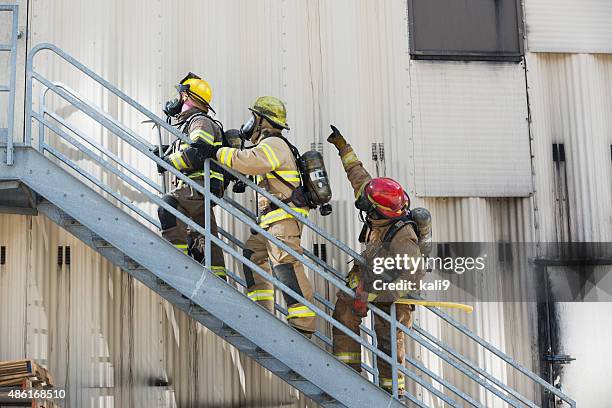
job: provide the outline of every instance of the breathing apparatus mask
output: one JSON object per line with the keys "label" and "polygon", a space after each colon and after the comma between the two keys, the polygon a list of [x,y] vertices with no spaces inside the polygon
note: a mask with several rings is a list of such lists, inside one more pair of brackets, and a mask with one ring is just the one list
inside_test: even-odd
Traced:
{"label": "breathing apparatus mask", "polygon": [[175,88],[176,92],[173,93],[173,95],[164,105],[163,111],[168,118],[174,117],[178,116],[181,112],[183,107],[184,102],[183,97],[183,93],[189,91],[189,85],[184,85],[184,82],[190,79],[201,79],[200,77],[190,72],[179,82],[179,83]]}
{"label": "breathing apparatus mask", "polygon": [[240,127],[240,131],[239,135],[243,142],[248,141],[251,139],[259,121],[255,114],[252,114],[250,118]]}

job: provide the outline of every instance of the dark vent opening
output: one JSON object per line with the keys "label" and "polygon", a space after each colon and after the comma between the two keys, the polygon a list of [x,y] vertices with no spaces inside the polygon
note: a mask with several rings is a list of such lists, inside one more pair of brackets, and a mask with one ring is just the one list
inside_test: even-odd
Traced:
{"label": "dark vent opening", "polygon": [[5,265],[6,263],[6,248],[5,246],[1,246],[0,249],[0,265]]}
{"label": "dark vent opening", "polygon": [[320,244],[321,252],[321,259],[325,262],[327,262],[327,251],[326,244]]}
{"label": "dark vent opening", "polygon": [[62,246],[58,246],[57,253],[57,263],[59,266],[63,265],[63,248]]}
{"label": "dark vent opening", "polygon": [[553,162],[565,162],[565,153],[564,146],[563,142],[558,144],[553,144],[552,147],[553,148],[552,152],[553,158]]}
{"label": "dark vent opening", "polygon": [[65,263],[66,265],[70,265],[71,263],[71,250],[70,246],[66,246],[65,249]]}

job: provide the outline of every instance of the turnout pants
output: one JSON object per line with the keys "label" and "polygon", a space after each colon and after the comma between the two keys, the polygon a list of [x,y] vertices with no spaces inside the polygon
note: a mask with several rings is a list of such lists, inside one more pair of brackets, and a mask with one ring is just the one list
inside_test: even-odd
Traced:
{"label": "turnout pants", "polygon": [[[273,244],[260,234],[251,234],[246,243],[245,256],[267,272],[271,274],[270,263],[274,276],[294,291],[309,301],[313,301],[313,291],[310,283],[306,276],[302,263],[284,250]],[[248,297],[274,314],[275,297],[273,284],[244,264],[244,273],[247,284]],[[290,295],[283,293],[288,309],[288,323],[305,334],[312,334],[315,330],[315,313]],[[301,244],[301,225],[295,219],[284,219],[273,224],[267,229],[270,233],[299,253],[302,253]]]}
{"label": "turnout pants", "polygon": [[[333,327],[333,352],[336,357],[350,366],[357,371],[361,373],[361,345],[338,329]],[[333,317],[359,336],[360,332],[359,328],[362,318],[353,312],[353,298],[343,292],[338,292]],[[377,336],[378,348],[391,357],[390,330],[390,324],[385,320],[375,315],[375,331]],[[380,358],[376,360],[379,373],[380,386],[391,393],[392,387],[392,375],[391,366]],[[396,310],[397,320],[408,327],[412,325],[411,305],[396,304]],[[398,362],[403,365],[405,356],[404,333],[398,329],[396,335],[397,358]],[[405,379],[402,373],[398,371],[398,390],[401,395],[405,389]],[[386,313],[390,313],[391,303],[377,303],[373,303]]]}
{"label": "turnout pants", "polygon": [[[160,207],[158,213],[162,228],[162,236],[184,252],[194,257],[197,261],[202,262],[205,254],[205,237],[184,223],[169,212]],[[204,226],[205,219],[204,208],[204,196],[183,183],[173,190],[168,194],[164,196],[163,200],[181,212],[201,226]],[[226,272],[224,259],[222,249],[213,243],[211,246],[211,264],[213,273],[221,278],[226,279]],[[211,230],[214,235],[218,236],[217,226],[214,212],[211,207],[210,217],[211,225]],[[203,184],[203,180],[196,180],[199,184]]]}

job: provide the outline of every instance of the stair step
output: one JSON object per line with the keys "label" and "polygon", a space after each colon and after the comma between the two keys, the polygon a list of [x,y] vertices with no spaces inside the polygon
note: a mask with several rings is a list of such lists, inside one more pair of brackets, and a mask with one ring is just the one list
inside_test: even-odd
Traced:
{"label": "stair step", "polygon": [[126,257],[126,268],[129,270],[146,270],[146,268],[142,267],[139,263],[132,259],[128,257]]}
{"label": "stair step", "polygon": [[242,351],[254,351],[258,348],[254,343],[232,329],[226,326],[220,331],[220,335],[226,340]]}
{"label": "stair step", "polygon": [[263,365],[270,371],[277,374],[287,374],[291,372],[291,370],[288,366],[262,349],[258,347],[254,354],[250,356]]}
{"label": "stair step", "polygon": [[98,248],[113,248],[114,246],[107,241],[105,239],[94,233],[93,235],[92,233],[92,241],[95,247]]}
{"label": "stair step", "polygon": [[285,378],[286,381],[293,386],[299,389],[305,394],[312,397],[315,396],[321,396],[326,395],[324,391],[297,373],[292,371],[288,378]]}
{"label": "stair step", "polygon": [[64,212],[61,212],[61,219],[62,225],[68,228],[72,226],[80,226],[81,224],[80,222],[68,214]]}

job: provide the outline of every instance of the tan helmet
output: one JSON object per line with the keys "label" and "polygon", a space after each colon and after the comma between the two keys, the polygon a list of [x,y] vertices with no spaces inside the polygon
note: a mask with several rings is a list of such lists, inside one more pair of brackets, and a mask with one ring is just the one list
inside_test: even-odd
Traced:
{"label": "tan helmet", "polygon": [[280,99],[270,96],[262,96],[256,100],[250,109],[253,112],[260,115],[272,123],[272,124],[284,129],[290,129],[286,121],[287,114],[285,105]]}

